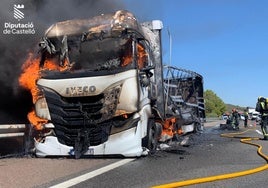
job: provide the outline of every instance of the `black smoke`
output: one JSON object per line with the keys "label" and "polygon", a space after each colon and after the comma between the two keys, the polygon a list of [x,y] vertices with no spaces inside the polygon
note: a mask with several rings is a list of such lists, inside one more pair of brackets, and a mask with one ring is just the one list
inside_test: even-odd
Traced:
{"label": "black smoke", "polygon": [[[27,114],[30,110],[32,105],[32,101],[30,93],[19,87],[18,82],[19,75],[21,74],[21,67],[26,59],[29,52],[32,52],[38,56],[37,44],[47,28],[52,24],[56,22],[71,19],[84,18],[88,18],[95,15],[99,15],[103,13],[110,13],[120,9],[125,9],[125,6],[123,2],[119,0],[38,0],[2,0],[0,3],[0,28],[1,32],[0,37],[0,124],[7,123],[25,123],[27,120]],[[34,25],[35,34],[4,34],[3,31],[6,23],[33,23]],[[24,18],[19,21],[14,18],[13,9],[14,4],[24,4],[23,14],[24,12]]]}

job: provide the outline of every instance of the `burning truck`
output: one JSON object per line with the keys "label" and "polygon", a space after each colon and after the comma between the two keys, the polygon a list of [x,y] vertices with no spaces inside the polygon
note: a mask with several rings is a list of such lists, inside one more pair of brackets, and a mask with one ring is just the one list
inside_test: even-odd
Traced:
{"label": "burning truck", "polygon": [[149,22],[139,23],[133,14],[127,11],[120,10],[112,14],[103,14],[89,19],[71,20],[56,23],[49,28],[39,43],[41,57],[35,58],[31,55],[23,66],[23,72],[19,79],[20,85],[31,91],[34,108],[27,116],[34,130],[34,151],[38,157],[70,155],[78,158],[84,155],[121,155],[127,157],[133,157],[145,155],[156,150],[159,142],[165,142],[188,133],[202,130],[203,123],[205,118],[203,94],[203,80],[201,75],[193,72],[168,66],[164,67],[162,63],[161,38],[162,21],[154,20]]}

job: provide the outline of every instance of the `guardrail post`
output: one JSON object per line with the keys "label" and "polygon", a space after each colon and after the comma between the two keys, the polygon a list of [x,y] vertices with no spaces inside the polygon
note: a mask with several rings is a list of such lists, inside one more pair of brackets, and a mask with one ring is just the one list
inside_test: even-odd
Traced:
{"label": "guardrail post", "polygon": [[26,124],[25,127],[24,135],[24,139],[23,142],[24,140],[23,146],[24,146],[23,150],[24,148],[24,153],[27,155],[31,155],[33,153],[34,145],[33,133],[34,129],[33,131],[33,126],[30,124]]}

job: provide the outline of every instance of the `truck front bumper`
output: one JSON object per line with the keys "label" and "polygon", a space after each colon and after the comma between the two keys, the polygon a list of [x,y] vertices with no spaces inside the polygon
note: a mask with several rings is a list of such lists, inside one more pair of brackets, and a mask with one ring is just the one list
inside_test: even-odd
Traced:
{"label": "truck front bumper", "polygon": [[[126,157],[137,157],[148,154],[148,152],[142,148],[141,139],[141,135],[140,124],[138,126],[109,136],[108,140],[104,143],[96,146],[90,146],[87,152],[83,155],[101,155],[99,156],[106,155],[120,155]],[[73,147],[62,144],[58,141],[57,137],[53,136],[47,136],[43,142],[35,141],[35,153],[38,157],[57,156],[74,156],[74,149]]]}

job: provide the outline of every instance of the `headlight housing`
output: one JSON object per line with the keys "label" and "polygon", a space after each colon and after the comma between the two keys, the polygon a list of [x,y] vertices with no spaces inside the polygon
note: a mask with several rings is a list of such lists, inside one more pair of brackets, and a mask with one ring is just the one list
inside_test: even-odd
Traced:
{"label": "headlight housing", "polygon": [[37,116],[44,119],[51,120],[51,119],[47,103],[45,98],[43,97],[42,97],[38,99],[35,104],[35,111]]}

